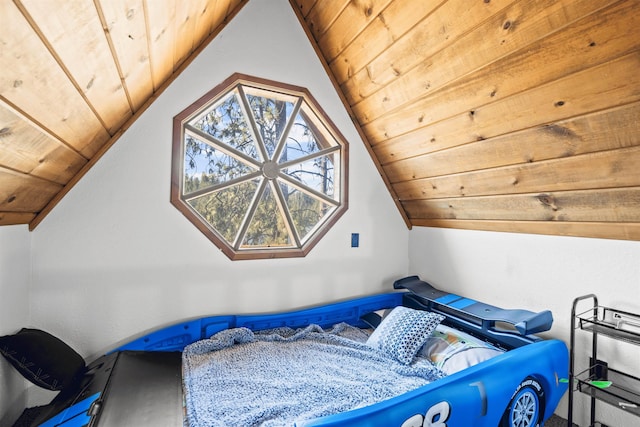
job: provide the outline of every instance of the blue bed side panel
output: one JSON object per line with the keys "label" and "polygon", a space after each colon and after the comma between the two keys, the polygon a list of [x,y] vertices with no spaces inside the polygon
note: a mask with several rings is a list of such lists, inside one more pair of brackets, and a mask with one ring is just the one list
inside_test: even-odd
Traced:
{"label": "blue bed side panel", "polygon": [[497,427],[510,401],[519,385],[530,381],[539,384],[544,390],[544,413],[541,420],[546,421],[553,413],[563,395],[567,389],[567,384],[560,382],[559,378],[565,378],[568,373],[567,347],[561,340],[547,340],[526,345],[485,362],[419,388],[415,390],[373,405],[337,414],[298,423],[297,427],[332,427],[343,426],[376,427],[382,426],[415,427],[431,426],[444,427]]}
{"label": "blue bed side panel", "polygon": [[[403,305],[416,308],[440,311],[447,315],[446,321],[478,335],[507,345],[510,350],[499,356],[397,397],[363,408],[303,422],[298,426],[313,427],[347,426],[370,427],[388,426],[405,427],[494,427],[498,425],[514,393],[523,383],[534,382],[544,389],[544,409],[543,421],[550,417],[568,386],[558,380],[568,377],[568,352],[565,344],[557,340],[543,340],[527,333],[547,326],[551,319],[539,313],[521,312],[514,310],[505,310],[452,294],[445,293],[412,278],[411,283],[418,286],[409,292],[396,292],[364,297],[282,313],[247,315],[222,315],[181,322],[146,334],[114,350],[169,351],[182,351],[186,345],[208,337],[224,329],[242,327],[259,330],[285,326],[296,328],[313,323],[325,327],[341,322],[364,327],[361,316],[376,310]],[[524,322],[524,326],[516,331],[504,332],[496,330],[496,323],[505,315],[512,325]],[[534,326],[539,320],[542,324]]]}
{"label": "blue bed side panel", "polygon": [[80,427],[85,426],[91,421],[91,415],[89,414],[92,404],[100,397],[101,393],[95,393],[95,394],[69,407],[52,418],[39,425],[39,427]]}
{"label": "blue bed side panel", "polygon": [[147,334],[116,348],[111,352],[127,350],[152,351],[182,351],[186,345],[211,336],[216,333],[229,328],[244,327],[254,330],[259,330],[285,326],[295,328],[302,327],[312,324],[317,324],[323,327],[327,327],[340,322],[362,327],[367,326],[359,319],[362,315],[375,310],[393,307],[402,304],[403,293],[398,292],[369,296],[331,304],[282,313],[249,315],[224,315],[207,317],[178,323]]}

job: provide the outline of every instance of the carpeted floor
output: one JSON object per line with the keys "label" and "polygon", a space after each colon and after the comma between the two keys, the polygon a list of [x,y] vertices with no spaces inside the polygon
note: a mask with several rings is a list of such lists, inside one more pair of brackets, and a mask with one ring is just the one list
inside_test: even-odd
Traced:
{"label": "carpeted floor", "polygon": [[[558,416],[554,414],[551,418],[550,417],[544,425],[544,427],[567,427],[569,422],[565,419]],[[574,426],[577,427],[576,423]]]}

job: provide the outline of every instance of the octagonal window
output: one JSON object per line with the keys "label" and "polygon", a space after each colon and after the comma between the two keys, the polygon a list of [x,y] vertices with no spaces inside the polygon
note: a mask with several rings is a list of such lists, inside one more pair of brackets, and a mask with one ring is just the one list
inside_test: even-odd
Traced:
{"label": "octagonal window", "polygon": [[280,83],[235,74],[174,118],[171,202],[197,227],[231,259],[245,259],[304,256],[347,209],[347,161],[348,145],[306,89]]}

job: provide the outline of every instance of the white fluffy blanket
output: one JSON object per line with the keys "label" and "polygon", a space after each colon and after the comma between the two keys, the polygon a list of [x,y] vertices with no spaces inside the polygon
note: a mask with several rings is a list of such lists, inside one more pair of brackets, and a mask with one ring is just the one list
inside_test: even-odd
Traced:
{"label": "white fluffy blanket", "polygon": [[444,375],[428,361],[418,361],[406,366],[364,344],[367,334],[357,328],[341,323],[326,331],[316,324],[302,329],[283,328],[257,333],[245,328],[228,329],[186,347],[183,354],[183,374],[188,426],[193,427],[272,426],[293,426],[298,421],[324,416],[370,405],[417,388]]}

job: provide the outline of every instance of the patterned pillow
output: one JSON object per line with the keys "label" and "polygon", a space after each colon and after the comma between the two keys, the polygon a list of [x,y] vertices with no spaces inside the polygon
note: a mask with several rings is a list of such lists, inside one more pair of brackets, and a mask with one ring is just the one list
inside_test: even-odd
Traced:
{"label": "patterned pillow", "polygon": [[367,340],[367,344],[372,347],[383,351],[393,358],[404,364],[410,364],[416,354],[437,326],[446,316],[421,310],[417,310],[402,306],[398,306],[387,316],[384,319]]}

